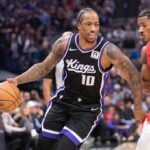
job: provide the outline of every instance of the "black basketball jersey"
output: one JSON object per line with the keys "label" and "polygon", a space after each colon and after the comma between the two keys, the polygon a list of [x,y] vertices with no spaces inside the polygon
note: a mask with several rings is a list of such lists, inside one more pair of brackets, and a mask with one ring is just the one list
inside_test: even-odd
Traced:
{"label": "black basketball jersey", "polygon": [[64,58],[64,68],[65,72],[64,83],[64,87],[61,93],[63,96],[66,95],[72,98],[72,100],[77,100],[80,104],[80,102],[86,104],[99,104],[104,95],[107,82],[109,76],[109,72],[110,68],[108,68],[104,70],[101,65],[101,58],[104,48],[109,42],[105,40],[103,36],[99,35],[97,42],[97,44],[91,49],[83,50],[79,45],[78,39],[79,35],[77,34],[72,34],[69,40],[68,39],[68,44],[66,52]]}

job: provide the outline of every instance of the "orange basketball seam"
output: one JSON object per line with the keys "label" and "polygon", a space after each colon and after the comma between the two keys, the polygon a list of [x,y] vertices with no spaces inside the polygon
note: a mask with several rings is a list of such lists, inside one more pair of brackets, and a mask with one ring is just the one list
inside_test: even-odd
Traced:
{"label": "orange basketball seam", "polygon": [[[10,106],[11,108],[13,103],[14,106],[14,101],[12,100],[7,100],[4,99],[0,101],[8,101],[12,102],[12,104],[7,106],[5,105],[4,107],[6,108],[1,107],[1,109],[5,110],[9,110]],[[13,106],[13,108],[14,108],[14,107]]]}
{"label": "orange basketball seam", "polygon": [[0,102],[0,111],[9,111],[9,112],[14,110],[21,104],[21,100],[20,89],[16,86],[11,83],[6,82],[2,82],[4,83],[0,84],[0,97],[1,95]]}
{"label": "orange basketball seam", "polygon": [[[11,93],[4,89],[0,88],[2,90],[11,95],[13,99],[14,98],[16,100],[17,100]],[[14,100],[13,102],[16,107],[16,104]]]}
{"label": "orange basketball seam", "polygon": [[6,92],[11,95],[14,99],[16,99],[11,93],[6,90],[2,88],[0,88],[2,90]]}
{"label": "orange basketball seam", "polygon": [[[13,84],[9,84],[10,86],[13,90],[17,97],[18,97],[18,95],[14,89],[12,85]],[[16,86],[16,88],[17,88],[17,87]]]}
{"label": "orange basketball seam", "polygon": [[[20,104],[19,99],[20,99],[19,95],[16,92],[12,85],[10,84],[10,86],[13,90],[14,91],[17,97],[16,101],[17,101],[17,104]],[[19,93],[19,90],[17,89]],[[17,87],[16,87],[17,88]]]}

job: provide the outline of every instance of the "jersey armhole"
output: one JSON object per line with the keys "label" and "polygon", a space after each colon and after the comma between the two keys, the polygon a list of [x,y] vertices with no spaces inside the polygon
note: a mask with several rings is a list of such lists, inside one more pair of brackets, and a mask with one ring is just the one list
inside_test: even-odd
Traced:
{"label": "jersey armhole", "polygon": [[72,37],[74,34],[75,33],[71,33],[71,34],[68,39],[65,50],[65,55],[64,53],[63,59],[64,59],[68,51],[71,41]]}
{"label": "jersey armhole", "polygon": [[111,42],[107,41],[106,41],[100,50],[100,56],[98,62],[99,71],[103,73],[107,72],[111,69],[113,65],[112,64],[108,67],[104,69],[102,66],[101,62],[101,58],[103,54],[105,47]]}

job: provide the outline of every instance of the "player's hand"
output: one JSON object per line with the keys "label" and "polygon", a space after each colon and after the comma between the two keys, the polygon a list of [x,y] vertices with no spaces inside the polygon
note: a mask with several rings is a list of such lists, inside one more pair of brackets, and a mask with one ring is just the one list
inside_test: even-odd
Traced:
{"label": "player's hand", "polygon": [[146,116],[146,114],[143,110],[142,108],[135,108],[134,113],[135,118],[138,122],[143,123],[144,120]]}
{"label": "player's hand", "polygon": [[14,84],[16,87],[18,84],[18,82],[16,78],[8,78],[7,81]]}

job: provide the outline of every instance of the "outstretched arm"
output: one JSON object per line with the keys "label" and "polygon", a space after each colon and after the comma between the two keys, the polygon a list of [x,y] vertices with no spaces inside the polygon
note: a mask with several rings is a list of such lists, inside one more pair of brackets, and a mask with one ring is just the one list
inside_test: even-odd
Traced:
{"label": "outstretched arm", "polygon": [[38,63],[34,65],[26,71],[18,76],[17,76],[13,79],[8,79],[8,81],[12,82],[17,85],[20,84],[21,84],[29,82],[36,80],[40,78],[50,71],[51,71],[54,66],[61,60],[65,52],[65,50],[69,36],[63,36],[59,38],[54,44],[51,51],[44,61],[40,63]]}
{"label": "outstretched arm", "polygon": [[136,68],[128,58],[128,57],[123,54],[118,47],[113,44],[108,44],[105,49],[105,54],[107,61],[111,64],[113,64],[117,71],[119,75],[127,81],[134,95],[134,106],[135,118],[140,121],[142,121],[145,115],[145,114],[142,109],[142,92],[140,75]]}

